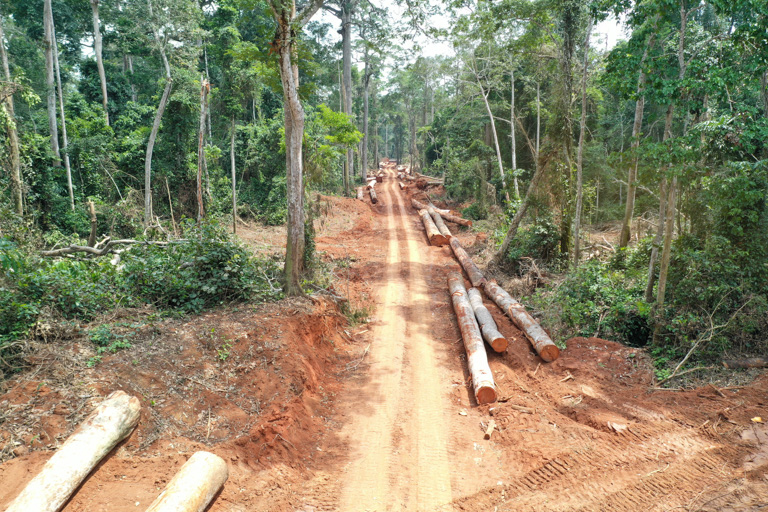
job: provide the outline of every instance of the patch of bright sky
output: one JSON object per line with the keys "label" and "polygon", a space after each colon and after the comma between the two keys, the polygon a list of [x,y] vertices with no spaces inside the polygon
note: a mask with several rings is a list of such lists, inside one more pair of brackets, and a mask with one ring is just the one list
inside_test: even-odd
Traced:
{"label": "patch of bright sky", "polygon": [[[628,39],[624,22],[612,15],[605,20],[598,23],[593,30],[592,44],[600,50],[606,52],[613,48],[619,41]],[[455,52],[450,42],[430,37],[423,33],[419,33],[412,39],[398,40],[394,42],[409,50],[413,50],[416,45],[421,49],[420,53],[425,56],[454,56]],[[327,23],[333,26],[332,36],[340,41],[341,37],[338,33],[340,26],[340,20],[329,12],[322,10],[316,19],[322,23]],[[388,12],[387,18],[391,20],[405,19],[405,8],[394,2],[386,7]],[[437,28],[448,28],[450,24],[450,17],[444,14],[430,16],[430,26]]]}

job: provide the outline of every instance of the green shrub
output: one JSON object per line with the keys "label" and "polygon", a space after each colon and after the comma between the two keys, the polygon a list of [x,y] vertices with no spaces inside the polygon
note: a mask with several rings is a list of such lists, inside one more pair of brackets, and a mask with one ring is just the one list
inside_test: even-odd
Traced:
{"label": "green shrub", "polygon": [[515,238],[510,245],[506,257],[507,262],[514,272],[518,272],[522,258],[530,258],[541,263],[554,263],[559,259],[560,255],[559,249],[560,237],[559,229],[550,218],[543,217],[538,219],[534,224],[519,229]]}
{"label": "green shrub", "polygon": [[486,207],[478,202],[476,202],[465,208],[461,211],[462,217],[472,220],[482,220],[488,218],[488,211]]}

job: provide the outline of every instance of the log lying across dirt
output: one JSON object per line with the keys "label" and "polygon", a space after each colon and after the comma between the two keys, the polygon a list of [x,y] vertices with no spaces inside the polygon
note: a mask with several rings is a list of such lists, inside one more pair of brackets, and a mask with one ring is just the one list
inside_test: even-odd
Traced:
{"label": "log lying across dirt", "polygon": [[450,245],[454,254],[465,271],[474,287],[479,287],[485,285],[486,279],[476,265],[469,256],[456,237],[452,237],[450,240]]}
{"label": "log lying across dirt", "polygon": [[398,183],[400,189],[402,190],[407,186],[401,182]]}
{"label": "log lying across dirt", "polygon": [[726,360],[722,361],[723,366],[728,369],[758,368],[764,368],[768,367],[768,358],[762,357],[752,357],[754,358],[749,358],[730,360]]}
{"label": "log lying across dirt", "polygon": [[433,206],[429,205],[427,209],[428,212],[432,218],[439,232],[449,240],[452,238],[452,234],[445,224],[440,214]]}
{"label": "log lying across dirt", "polygon": [[363,188],[364,187],[357,187],[356,191],[357,193],[357,199],[362,201],[363,199],[364,201]]}
{"label": "log lying across dirt", "polygon": [[[443,210],[436,209],[440,214],[444,220],[468,227],[472,227],[472,221],[447,213]],[[429,207],[415,199],[412,199],[412,204],[414,208],[418,210],[422,209],[426,209]]]}
{"label": "log lying across dirt", "polygon": [[494,403],[497,398],[495,386],[492,373],[488,364],[487,357],[480,330],[476,320],[474,312],[468,300],[462,276],[456,272],[451,272],[448,277],[448,284],[452,299],[467,354],[468,365],[472,380],[476,400],[478,404]]}
{"label": "log lying across dirt", "polygon": [[522,330],[534,347],[536,351],[545,362],[550,362],[556,360],[559,356],[559,349],[552,341],[549,336],[538,323],[530,315],[521,304],[514,299],[493,280],[485,282],[484,288],[486,293],[510,318],[517,327]]}
{"label": "log lying across dirt", "polygon": [[479,289],[473,287],[468,290],[468,297],[481,331],[483,337],[494,350],[499,353],[503,352],[507,349],[508,343],[507,339],[498,331],[498,327],[490,313],[483,303],[482,295]]}
{"label": "log lying across dirt", "polygon": [[56,512],[62,508],[73,493],[94,468],[119,442],[128,437],[139,421],[141,407],[138,398],[127,395],[124,391],[115,391],[100,404],[69,437],[49,460],[38,474],[27,485],[6,510],[6,512]]}
{"label": "log lying across dirt", "polygon": [[435,225],[432,218],[426,210],[423,209],[418,211],[420,216],[421,216],[427,236],[431,245],[436,246],[443,246],[448,244],[449,239],[442,235]]}
{"label": "log lying across dirt", "polygon": [[203,512],[227,480],[228,476],[228,469],[224,460],[213,454],[199,450],[181,468],[154,502],[148,507],[147,512]]}
{"label": "log lying across dirt", "polygon": [[372,204],[376,204],[378,203],[378,199],[374,188],[372,187],[369,188],[369,193],[371,200]]}

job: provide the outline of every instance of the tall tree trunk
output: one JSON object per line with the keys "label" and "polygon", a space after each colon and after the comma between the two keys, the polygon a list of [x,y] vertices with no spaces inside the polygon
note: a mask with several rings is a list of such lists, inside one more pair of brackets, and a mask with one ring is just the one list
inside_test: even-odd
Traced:
{"label": "tall tree trunk", "polygon": [[768,71],[764,71],[761,76],[761,97],[763,109],[764,116],[768,118]]}
{"label": "tall tree trunk", "polygon": [[589,48],[589,43],[594,19],[590,18],[587,29],[584,45],[584,52],[583,71],[581,89],[581,106],[580,129],[577,156],[577,181],[576,208],[574,224],[574,266],[578,266],[580,262],[580,234],[583,194],[583,154],[586,125],[587,96],[586,92],[587,88]]}
{"label": "tall tree trunk", "polygon": [[520,199],[520,195],[518,179],[516,174],[517,166],[516,143],[515,114],[515,86],[514,69],[510,71],[511,92],[510,115],[511,134],[510,132],[511,146],[512,169],[516,201]]}
{"label": "tall tree trunk", "polygon": [[[344,113],[352,118],[352,86],[351,69],[352,51],[351,47],[352,31],[352,16],[356,1],[352,0],[343,0],[341,13],[342,29],[342,49],[343,71],[342,75],[344,108]],[[344,192],[346,196],[350,196],[351,185],[350,183],[353,172],[353,151],[350,147],[347,151],[344,173]]]}
{"label": "tall tree trunk", "polygon": [[235,116],[232,114],[231,123],[230,150],[231,178],[232,184],[233,234],[236,234],[237,228],[237,209],[236,174],[235,144],[236,134],[236,129]]}
{"label": "tall tree trunk", "polygon": [[[6,132],[10,149],[11,168],[10,171],[12,195],[14,209],[18,215],[23,215],[23,191],[20,168],[20,157],[18,133],[17,128],[14,107],[13,95],[8,95],[4,100],[5,108],[9,119],[6,125]],[[0,59],[2,63],[3,70],[6,81],[12,82],[7,53],[5,47],[3,25],[2,17],[0,17]]]}
{"label": "tall tree trunk", "polygon": [[44,0],[44,42],[46,85],[46,96],[51,148],[55,156],[57,166],[61,166],[61,158],[58,137],[56,94],[54,56],[54,43],[53,24],[52,7],[51,0]]}
{"label": "tall tree trunk", "polygon": [[369,59],[368,50],[366,46],[364,59],[365,65],[363,78],[364,84],[364,100],[363,123],[363,135],[361,155],[361,159],[362,163],[361,168],[361,175],[364,183],[367,183],[368,155],[369,133],[369,92],[370,80]]}
{"label": "tall tree trunk", "polygon": [[92,10],[94,41],[94,49],[101,86],[102,96],[102,102],[106,123],[109,127],[110,123],[108,109],[108,103],[107,84],[102,55],[102,36],[100,31],[99,0],[89,0]]}
{"label": "tall tree trunk", "polygon": [[131,101],[137,102],[137,96],[136,89],[135,85],[133,81],[133,72],[134,74],[133,65],[133,56],[129,54],[124,56],[124,61],[127,66],[127,70],[129,74],[129,82],[131,90]]}
{"label": "tall tree trunk", "polygon": [[50,18],[53,46],[53,56],[56,78],[60,111],[65,170],[71,210],[75,211],[73,186],[70,160],[68,152],[68,141],[64,105],[63,92],[58,55],[58,49],[52,17]]}
{"label": "tall tree trunk", "polygon": [[480,82],[480,78],[477,76],[478,83],[487,113],[489,118],[491,129],[497,160],[502,185],[507,203],[511,202],[510,201],[509,193],[506,186],[506,178],[504,173],[503,164],[494,117],[488,100],[488,94]]}
{"label": "tall tree trunk", "polygon": [[203,188],[202,190],[202,181],[203,173],[207,171],[207,163],[206,161],[204,139],[206,122],[206,104],[209,87],[207,80],[203,77],[201,81],[200,108],[200,117],[198,139],[198,167],[196,184],[198,209],[197,218],[199,224],[205,215]]}
{"label": "tall tree trunk", "polygon": [[536,155],[535,153],[534,157],[538,163],[540,144],[540,138],[541,116],[540,84],[537,80],[536,84],[537,98],[537,111],[536,132],[535,149]]}
{"label": "tall tree trunk", "polygon": [[[149,226],[152,222],[152,215],[151,169],[153,149],[159,130],[162,117],[168,101],[172,86],[171,69],[164,48],[164,42],[160,36],[157,27],[152,27],[154,37],[165,69],[166,78],[166,82],[163,93],[153,123],[152,129],[148,140],[145,158],[145,190],[144,213],[144,221],[145,227]],[[152,1],[148,0],[149,14],[150,18],[153,18],[152,9]]]}
{"label": "tall tree trunk", "polygon": [[667,197],[668,193],[667,189],[668,185],[667,175],[663,175],[661,180],[659,198],[660,196],[659,215],[659,219],[657,228],[652,245],[652,249],[650,257],[647,284],[644,296],[645,302],[650,303],[653,299],[653,290],[655,282],[655,268],[658,256],[658,252],[663,242],[665,224]]}
{"label": "tall tree trunk", "polygon": [[636,183],[639,158],[638,151],[644,111],[645,98],[644,93],[647,76],[645,72],[644,67],[649,51],[654,45],[656,34],[655,28],[658,15],[654,23],[654,29],[650,34],[640,62],[639,73],[637,87],[637,96],[633,127],[633,138],[631,147],[633,151],[633,162],[630,164],[627,181],[628,185],[624,216],[623,218],[619,244],[620,247],[626,247],[631,237],[631,223],[633,215],[636,192]]}

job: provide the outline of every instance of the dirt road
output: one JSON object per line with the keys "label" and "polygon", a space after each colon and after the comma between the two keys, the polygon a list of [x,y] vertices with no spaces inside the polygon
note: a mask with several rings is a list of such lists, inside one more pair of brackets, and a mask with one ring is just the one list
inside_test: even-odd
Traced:
{"label": "dirt road", "polygon": [[356,404],[358,408],[343,431],[351,446],[351,461],[345,471],[340,509],[344,511],[375,510],[432,510],[452,500],[448,449],[448,433],[444,392],[447,387],[444,373],[438,368],[436,353],[437,340],[430,333],[432,317],[424,267],[431,264],[431,257],[407,216],[402,197],[393,180],[386,180],[379,193],[387,209],[386,226],[387,259],[385,284],[380,288],[380,304],[373,329],[368,382],[360,389]]}

